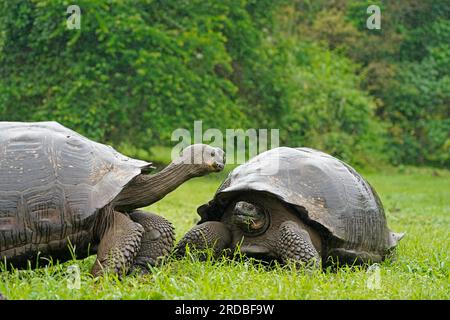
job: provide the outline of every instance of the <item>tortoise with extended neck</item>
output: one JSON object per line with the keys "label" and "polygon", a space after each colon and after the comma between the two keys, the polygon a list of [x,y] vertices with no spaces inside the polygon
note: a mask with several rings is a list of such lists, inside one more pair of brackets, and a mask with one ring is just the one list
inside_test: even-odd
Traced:
{"label": "tortoise with extended neck", "polygon": [[222,150],[205,145],[194,145],[186,148],[178,158],[160,172],[149,176],[152,167],[150,163],[126,157],[108,146],[94,142],[55,122],[22,123],[10,122],[0,122],[0,261],[18,268],[25,267],[30,261],[34,266],[37,259],[49,257],[63,261],[71,258],[70,244],[74,249],[78,259],[97,252],[97,258],[92,270],[95,276],[106,270],[116,272],[154,265],[159,258],[172,250],[174,241],[173,227],[167,220],[154,214],[134,210],[149,205],[161,199],[188,179],[222,170],[224,165],[224,154]]}
{"label": "tortoise with extended neck", "polygon": [[343,264],[378,262],[383,260],[391,252],[403,235],[391,232],[387,225],[382,203],[373,188],[349,165],[325,153],[307,148],[289,148],[283,147],[264,152],[232,171],[209,203],[197,208],[202,220],[182,238],[177,246],[177,250],[180,255],[185,254],[186,245],[200,249],[213,246],[217,256],[225,249],[235,249],[238,245],[244,254],[269,260],[278,260],[284,263],[293,261],[297,264],[328,262],[334,261]]}

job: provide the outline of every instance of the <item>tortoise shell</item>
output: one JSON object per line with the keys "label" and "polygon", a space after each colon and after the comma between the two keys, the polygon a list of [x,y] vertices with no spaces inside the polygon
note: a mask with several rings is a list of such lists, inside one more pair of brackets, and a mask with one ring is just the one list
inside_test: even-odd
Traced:
{"label": "tortoise shell", "polygon": [[27,260],[27,255],[37,251],[52,252],[65,249],[68,241],[62,240],[69,237],[72,243],[79,245],[90,240],[87,235],[92,228],[96,216],[100,210],[111,202],[134,177],[151,169],[151,164],[147,162],[131,159],[117,152],[111,147],[94,142],[55,122],[20,123],[14,122],[0,122],[0,257],[12,257],[17,260]]}
{"label": "tortoise shell", "polygon": [[232,171],[219,188],[214,197],[210,202],[198,208],[198,212],[201,217],[200,223],[213,220],[220,220],[226,209],[236,195],[245,192],[261,192],[274,196],[294,209],[304,222],[314,227],[324,235],[335,240],[348,249],[363,249],[371,251],[383,251],[395,245],[394,240],[390,238],[390,232],[387,226],[384,210],[380,199],[369,183],[365,180],[349,165],[325,153],[309,148],[296,148],[280,147],[262,153]]}

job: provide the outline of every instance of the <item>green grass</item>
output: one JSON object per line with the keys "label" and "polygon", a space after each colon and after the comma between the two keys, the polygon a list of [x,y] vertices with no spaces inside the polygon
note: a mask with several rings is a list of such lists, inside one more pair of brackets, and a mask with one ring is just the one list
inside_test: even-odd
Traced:
{"label": "green grass", "polygon": [[[121,280],[109,275],[95,280],[89,273],[94,257],[79,261],[72,261],[35,270],[0,272],[0,291],[10,299],[446,299],[450,299],[449,244],[450,210],[450,173],[446,171],[418,170],[403,170],[403,173],[369,174],[365,176],[374,186],[384,202],[389,226],[395,231],[408,233],[398,246],[398,258],[395,262],[387,261],[381,264],[379,270],[379,286],[371,289],[367,286],[376,278],[375,272],[359,268],[343,268],[335,272],[305,272],[292,270],[287,267],[276,267],[269,270],[258,264],[244,261],[199,262],[193,256],[178,261],[172,259],[145,276],[128,276]],[[210,199],[220,183],[220,178],[207,177],[188,182],[161,201],[153,205],[149,210],[160,214],[171,220],[175,225],[178,239],[197,222],[196,207]],[[68,285],[69,266],[77,265],[81,271],[81,284],[79,289],[71,289]]]}

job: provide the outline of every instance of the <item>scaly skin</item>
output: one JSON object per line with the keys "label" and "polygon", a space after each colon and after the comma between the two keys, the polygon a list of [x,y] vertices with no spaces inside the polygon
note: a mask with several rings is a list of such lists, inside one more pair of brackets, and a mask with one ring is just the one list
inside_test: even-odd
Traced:
{"label": "scaly skin", "polygon": [[105,272],[122,273],[126,273],[131,266],[140,248],[141,240],[145,230],[140,224],[134,222],[125,215],[119,212],[114,212],[114,220],[101,239],[97,254],[97,259],[95,262],[91,272],[95,276],[100,276]]}
{"label": "scaly skin", "polygon": [[186,233],[176,246],[176,254],[183,257],[186,253],[186,245],[197,250],[204,250],[208,248],[213,248],[214,258],[218,258],[224,249],[229,248],[231,241],[231,234],[225,224],[215,221],[209,221],[196,226]]}
{"label": "scaly skin", "polygon": [[148,271],[149,266],[155,266],[166,256],[171,252],[174,246],[175,236],[173,225],[165,219],[155,214],[136,210],[129,214],[130,218],[135,222],[143,226],[145,230],[141,240],[141,244],[130,271],[137,271],[143,273]]}
{"label": "scaly skin", "polygon": [[295,265],[307,265],[312,264],[315,266],[320,266],[321,259],[319,254],[312,244],[310,237],[307,231],[300,229],[296,223],[292,221],[286,221],[279,227],[279,235],[277,243],[277,248],[279,256],[284,263],[291,261],[295,263]]}

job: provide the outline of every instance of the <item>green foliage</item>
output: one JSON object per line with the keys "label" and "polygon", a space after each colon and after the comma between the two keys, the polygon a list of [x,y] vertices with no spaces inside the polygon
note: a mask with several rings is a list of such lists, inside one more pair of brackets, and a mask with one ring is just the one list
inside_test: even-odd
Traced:
{"label": "green foliage", "polygon": [[225,24],[230,23],[227,14],[229,4],[223,5],[212,2],[196,1],[192,2],[182,1],[176,5],[161,1],[90,1],[77,1],[82,10],[82,30],[67,30],[64,13],[67,6],[66,1],[21,1],[17,4],[2,1],[6,15],[3,19],[6,31],[5,42],[1,55],[0,84],[1,103],[6,109],[2,114],[2,120],[42,120],[52,118],[91,137],[116,143],[126,140],[142,148],[168,139],[172,130],[178,127],[190,127],[195,119],[204,119],[209,126],[221,128],[240,119],[240,113],[233,99],[237,90],[231,81],[215,72],[216,68],[230,69],[231,59],[225,48],[226,39],[221,32]]}
{"label": "green foliage", "polygon": [[450,41],[450,22],[445,19],[439,18],[413,30],[414,42],[409,37],[399,54],[409,59],[398,63],[398,71],[390,83],[391,87],[389,91],[383,92],[383,97],[386,102],[386,107],[383,113],[383,117],[391,122],[391,149],[399,150],[393,160],[398,163],[427,163],[450,166]]}
{"label": "green foliage", "polygon": [[[401,64],[401,69],[392,85],[392,94],[386,98],[387,104],[386,113],[392,122],[391,131],[394,148],[400,151],[395,159],[408,163],[430,163],[450,165],[450,139],[449,135],[450,129],[450,45],[443,44],[436,47],[431,48],[427,56],[421,62],[406,62]],[[450,40],[450,31],[447,36]]]}
{"label": "green foliage", "polygon": [[308,145],[328,152],[356,165],[373,164],[370,158],[380,152],[383,130],[379,129],[373,115],[373,111],[375,106],[370,97],[359,89],[360,80],[354,73],[355,66],[347,59],[310,43],[295,45],[288,43],[285,48],[288,62],[281,69],[279,78],[284,80],[279,84],[284,112],[281,119],[286,133],[283,143],[289,145]]}
{"label": "green foliage", "polygon": [[[307,0],[299,0],[295,5],[303,10],[297,16],[298,30],[310,40],[320,41],[321,45],[334,52],[346,55],[359,65],[359,69],[353,69],[362,76],[361,83],[363,88],[369,92],[375,105],[375,114],[388,135],[383,135],[384,155],[393,163],[432,164],[438,166],[450,166],[449,118],[450,106],[449,96],[450,36],[448,18],[450,14],[450,2],[431,2],[415,0],[391,1],[318,1],[313,4]],[[366,29],[367,7],[372,4],[379,5],[381,10],[381,30],[370,30]]]}
{"label": "green foliage", "polygon": [[[425,2],[417,0],[387,1],[264,0],[188,1],[138,0],[81,0],[74,3],[64,0],[0,0],[0,120],[17,121],[55,120],[94,139],[114,145],[138,156],[151,156],[150,148],[157,145],[170,146],[171,133],[178,128],[192,129],[195,120],[203,120],[203,128],[280,128],[281,143],[292,146],[308,146],[329,152],[357,166],[372,166],[381,162],[449,165],[449,21],[450,5],[446,2]],[[369,4],[379,4],[382,11],[382,30],[368,30],[365,26]],[[69,30],[66,26],[68,4],[78,4],[81,8],[81,30]]]}

